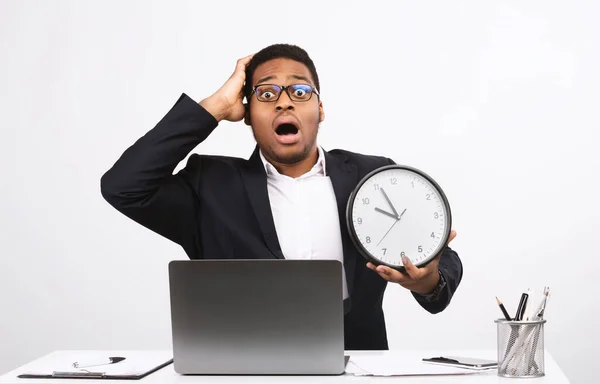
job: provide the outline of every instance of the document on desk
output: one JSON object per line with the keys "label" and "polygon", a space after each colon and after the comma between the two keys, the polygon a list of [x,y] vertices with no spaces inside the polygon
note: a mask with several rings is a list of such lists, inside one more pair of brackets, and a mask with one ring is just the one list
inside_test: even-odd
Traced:
{"label": "document on desk", "polygon": [[480,372],[462,368],[442,366],[424,363],[419,358],[409,359],[391,355],[381,355],[379,356],[351,356],[346,367],[346,373],[358,376],[418,376],[441,375],[459,375],[476,374]]}
{"label": "document on desk", "polygon": [[140,379],[172,362],[172,350],[140,351],[75,351],[57,351],[32,362],[23,368],[23,372],[18,373],[18,378],[83,378],[106,379]]}

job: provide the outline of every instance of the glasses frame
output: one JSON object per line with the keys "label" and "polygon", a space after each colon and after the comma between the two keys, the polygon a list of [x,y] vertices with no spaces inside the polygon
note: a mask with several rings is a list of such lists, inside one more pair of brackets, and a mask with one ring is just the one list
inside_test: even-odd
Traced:
{"label": "glasses frame", "polygon": [[[279,85],[275,84],[265,83],[262,84],[258,84],[252,88],[252,94],[256,95],[256,99],[260,102],[270,103],[271,102],[277,102],[281,96],[283,92],[281,91],[285,91],[292,102],[306,102],[312,99],[312,95],[316,94],[319,99],[320,95],[318,91],[313,85],[305,83],[297,83],[284,86]],[[263,86],[272,86],[281,88],[281,89],[276,99],[268,100],[260,100],[256,92],[258,87],[262,87]],[[291,95],[289,89],[291,87],[297,86],[301,85],[310,87],[311,91],[310,97],[305,100],[295,100]]]}

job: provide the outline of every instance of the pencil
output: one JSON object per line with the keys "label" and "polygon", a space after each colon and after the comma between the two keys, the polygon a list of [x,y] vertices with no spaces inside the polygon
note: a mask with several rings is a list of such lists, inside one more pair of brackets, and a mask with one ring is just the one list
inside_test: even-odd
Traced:
{"label": "pencil", "polygon": [[506,319],[506,320],[510,321],[512,320],[505,308],[502,302],[496,297],[497,302]]}

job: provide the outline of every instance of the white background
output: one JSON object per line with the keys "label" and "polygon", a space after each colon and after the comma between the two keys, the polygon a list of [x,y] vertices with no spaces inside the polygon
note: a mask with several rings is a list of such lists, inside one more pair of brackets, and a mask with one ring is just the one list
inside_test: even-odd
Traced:
{"label": "white background", "polygon": [[[440,183],[451,203],[457,237],[452,244],[464,262],[464,279],[449,309],[435,316],[422,310],[403,287],[390,285],[384,300],[391,348],[494,348],[499,311],[494,296],[499,296],[513,313],[522,290],[552,287],[547,311],[546,346],[574,384],[594,381],[598,354],[598,257],[600,174],[600,74],[598,2],[385,1],[202,2],[198,1],[0,1],[0,172],[0,372],[7,371],[55,349],[167,348],[171,346],[167,270],[169,260],[186,258],[181,248],[125,218],[101,199],[98,180],[128,146],[156,124],[184,91],[197,101],[217,90],[232,72],[236,60],[275,42],[293,43],[305,48],[316,62],[326,115],[318,141],[326,149],[340,148],[385,156],[426,171]],[[223,123],[195,152],[249,157],[254,147],[251,131],[242,123]]]}

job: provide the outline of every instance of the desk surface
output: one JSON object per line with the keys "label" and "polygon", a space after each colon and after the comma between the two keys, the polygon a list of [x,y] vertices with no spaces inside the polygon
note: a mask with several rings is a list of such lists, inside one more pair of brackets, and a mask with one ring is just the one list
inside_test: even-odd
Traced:
{"label": "desk surface", "polygon": [[[545,356],[546,375],[540,378],[530,379],[510,379],[498,377],[495,370],[468,375],[452,376],[390,377],[355,376],[347,374],[339,376],[183,376],[174,372],[172,364],[140,380],[90,380],[68,379],[63,380],[55,379],[20,379],[16,377],[18,373],[28,369],[28,365],[33,365],[35,361],[18,368],[0,377],[0,384],[56,384],[60,383],[75,384],[98,384],[102,383],[117,384],[153,384],[234,383],[349,383],[397,382],[405,384],[430,383],[475,383],[482,384],[516,382],[520,383],[553,384],[570,383],[547,350]],[[495,359],[495,351],[489,350],[415,350],[409,351],[393,350],[391,351],[348,351],[347,355],[390,355],[397,356],[397,359],[446,355],[467,356]]]}

